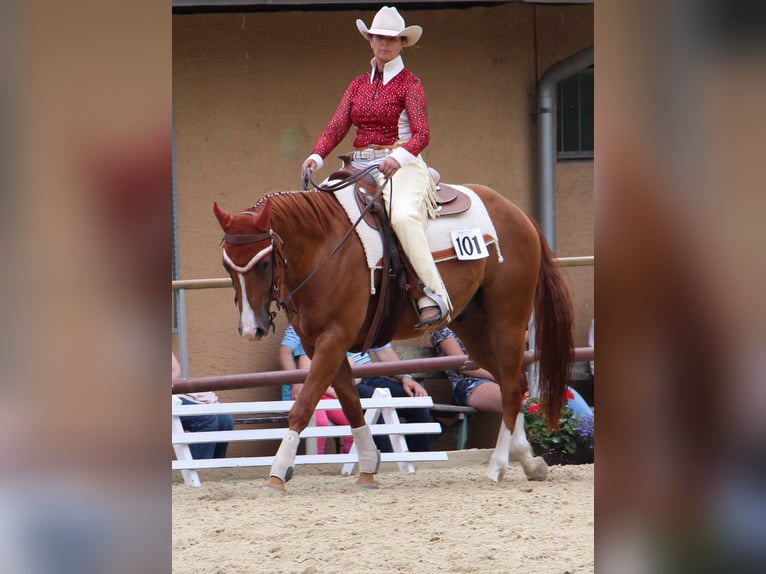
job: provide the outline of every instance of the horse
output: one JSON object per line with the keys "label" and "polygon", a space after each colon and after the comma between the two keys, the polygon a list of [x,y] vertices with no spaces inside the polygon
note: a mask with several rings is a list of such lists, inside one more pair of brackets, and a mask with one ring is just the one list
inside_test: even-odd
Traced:
{"label": "horse", "polygon": [[[370,288],[370,271],[361,241],[351,230],[350,219],[332,193],[311,189],[270,193],[240,213],[229,213],[214,202],[213,210],[223,231],[223,266],[232,278],[239,315],[239,334],[253,341],[266,336],[278,311],[283,307],[312,361],[303,389],[288,414],[289,429],[279,448],[263,489],[284,494],[286,482],[291,478],[301,430],[306,427],[321,396],[331,383],[350,423],[359,456],[358,486],[377,489],[375,477],[381,457],[373,442],[351,374],[346,351],[362,346],[379,294]],[[496,191],[484,185],[466,184],[483,202],[497,231],[497,242],[490,246],[497,256],[470,260],[448,259],[437,264],[452,301],[451,328],[463,341],[472,361],[492,373],[500,385],[503,413],[497,441],[486,476],[495,484],[503,480],[511,456],[521,463],[528,480],[546,480],[548,468],[542,457],[534,457],[524,429],[522,397],[527,388],[522,366],[529,318],[534,316],[537,348],[540,354],[539,398],[549,425],[554,428],[558,425],[572,359],[572,307],[569,293],[539,226],[525,211]],[[410,338],[419,334],[415,305],[404,308],[392,339]],[[512,257],[501,257],[500,246],[512,251]]]}

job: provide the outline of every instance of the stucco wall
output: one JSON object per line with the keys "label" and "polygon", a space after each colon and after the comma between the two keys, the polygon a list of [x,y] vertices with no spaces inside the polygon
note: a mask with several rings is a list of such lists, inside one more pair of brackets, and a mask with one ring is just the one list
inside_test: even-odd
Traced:
{"label": "stucco wall", "polygon": [[[211,210],[214,199],[230,211],[246,208],[268,192],[299,187],[299,168],[331,115],[350,78],[367,70],[372,53],[353,23],[357,16],[369,24],[375,10],[179,15],[173,17],[173,80],[181,278],[223,277],[220,259],[221,232]],[[448,182],[488,184],[534,214],[536,186],[536,80],[549,65],[593,43],[593,6],[541,6],[509,4],[492,7],[403,11],[407,22],[421,24],[425,31],[418,46],[403,51],[405,62],[422,80],[428,95],[432,140],[423,156]],[[256,344],[237,336],[237,317],[231,289],[187,292],[190,376],[202,376],[278,369],[276,354],[285,319],[278,318],[277,333]],[[593,162],[560,164],[557,168],[557,240],[559,256],[593,254]],[[584,345],[593,308],[593,271],[589,268],[565,270],[576,300],[576,343]],[[236,398],[277,398],[277,388],[237,392]],[[350,149],[351,134],[336,152]]]}

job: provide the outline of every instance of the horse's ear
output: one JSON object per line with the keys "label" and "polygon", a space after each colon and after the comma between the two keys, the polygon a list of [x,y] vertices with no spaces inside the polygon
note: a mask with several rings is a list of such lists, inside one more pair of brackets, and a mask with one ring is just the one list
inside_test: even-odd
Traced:
{"label": "horse's ear", "polygon": [[258,213],[259,214],[253,216],[253,223],[257,232],[267,232],[270,228],[270,219],[272,202],[270,198],[265,201],[263,206]]}
{"label": "horse's ear", "polygon": [[218,220],[220,225],[225,232],[231,224],[233,219],[233,216],[218,206],[217,202],[214,202],[213,210]]}

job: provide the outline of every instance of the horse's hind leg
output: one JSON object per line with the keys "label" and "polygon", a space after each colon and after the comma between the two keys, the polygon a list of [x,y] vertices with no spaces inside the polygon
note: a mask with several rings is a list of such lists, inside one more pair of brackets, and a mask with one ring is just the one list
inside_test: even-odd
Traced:
{"label": "horse's hind leg", "polygon": [[[520,463],[528,480],[545,480],[548,475],[548,466],[541,456],[535,457],[532,451],[532,447],[527,439],[527,434],[524,428],[524,414],[521,410],[521,396],[515,393],[504,393],[503,400],[503,417],[497,437],[497,443],[490,459],[486,477],[493,482],[500,482],[505,476],[505,471],[510,461],[515,460]],[[511,394],[517,406],[513,408],[506,403],[506,394]],[[509,417],[513,422],[510,429],[508,423]],[[522,381],[523,375],[519,375],[516,380]],[[518,382],[518,389],[523,385]]]}
{"label": "horse's hind leg", "polygon": [[[495,375],[501,387],[503,418],[496,445],[490,460],[487,475],[491,481],[498,482],[503,479],[511,457],[520,462],[529,480],[544,480],[547,475],[547,466],[541,457],[534,457],[525,432],[521,402],[526,383],[522,370],[526,323],[523,317],[527,306],[504,307],[505,299],[498,295],[493,300],[504,302],[491,312],[486,309],[486,298],[476,300],[465,310],[465,322],[456,321],[451,325],[463,340],[472,359]],[[504,325],[496,326],[492,317],[502,317],[506,319]]]}
{"label": "horse's hind leg", "polygon": [[488,478],[494,482],[498,482],[504,478],[506,468],[510,460],[516,460],[521,463],[528,480],[544,481],[547,477],[548,467],[543,458],[534,456],[532,448],[527,439],[524,424],[524,416],[522,411],[516,415],[516,420],[512,433],[508,428],[504,420],[501,423],[495,450],[490,460],[490,465],[488,471]]}

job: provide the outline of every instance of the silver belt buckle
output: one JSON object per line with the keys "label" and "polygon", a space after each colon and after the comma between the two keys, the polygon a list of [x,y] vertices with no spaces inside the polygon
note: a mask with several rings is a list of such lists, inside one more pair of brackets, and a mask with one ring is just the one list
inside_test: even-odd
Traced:
{"label": "silver belt buckle", "polygon": [[382,158],[388,157],[391,151],[390,149],[377,150],[369,148],[368,149],[360,150],[355,151],[353,157],[358,160],[362,160],[369,161]]}

